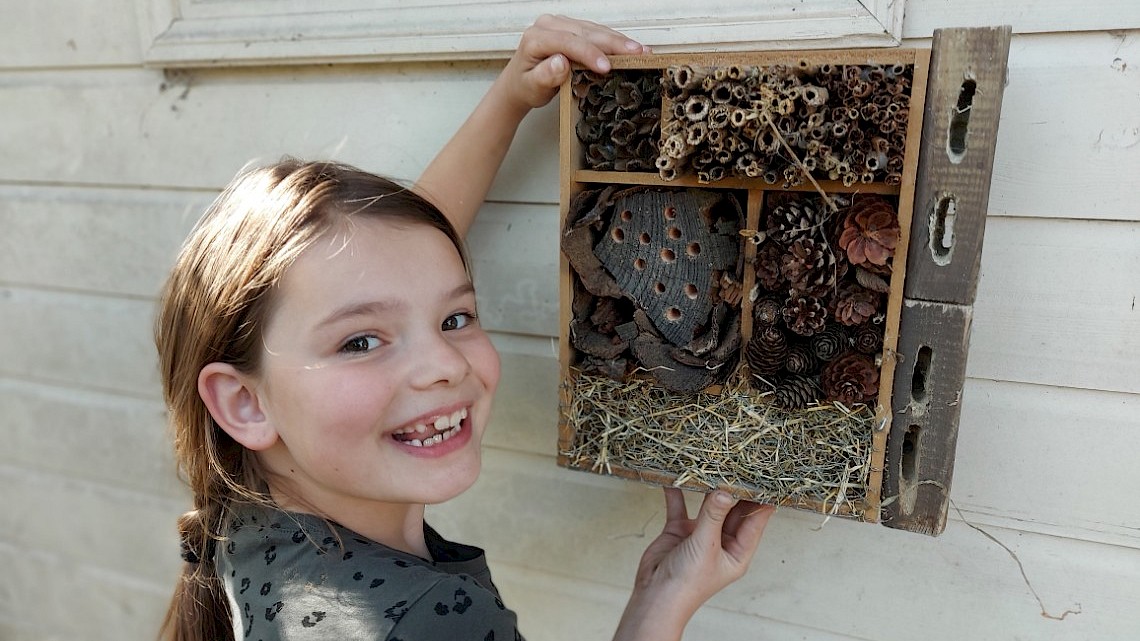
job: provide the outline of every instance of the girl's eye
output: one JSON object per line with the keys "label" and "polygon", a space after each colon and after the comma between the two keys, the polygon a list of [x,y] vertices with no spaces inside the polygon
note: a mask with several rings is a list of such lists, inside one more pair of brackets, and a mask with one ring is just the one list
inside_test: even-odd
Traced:
{"label": "girl's eye", "polygon": [[361,335],[350,339],[341,347],[340,351],[346,353],[365,353],[370,351],[379,347],[381,343],[379,337],[368,335]]}
{"label": "girl's eye", "polygon": [[445,319],[442,325],[443,331],[449,331],[461,329],[476,321],[477,317],[476,313],[464,312],[452,315]]}

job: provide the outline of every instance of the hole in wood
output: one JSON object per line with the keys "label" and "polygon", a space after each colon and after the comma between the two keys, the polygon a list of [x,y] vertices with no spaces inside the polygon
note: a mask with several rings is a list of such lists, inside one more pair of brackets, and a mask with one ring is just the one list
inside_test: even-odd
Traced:
{"label": "hole in wood", "polygon": [[666,286],[661,282],[657,282],[654,286],[654,291],[658,294],[664,294],[666,290]]}
{"label": "hole in wood", "polygon": [[672,322],[676,322],[680,320],[682,316],[681,311],[677,308],[673,307],[666,310],[665,315],[666,320]]}
{"label": "hole in wood", "polygon": [[676,240],[681,238],[682,234],[680,229],[676,227],[668,227],[667,234],[670,239]]}
{"label": "hole in wood", "polygon": [[646,261],[641,258],[636,258],[633,262],[633,266],[635,270],[639,271],[643,271],[646,267]]}
{"label": "hole in wood", "polygon": [[904,435],[902,447],[902,452],[900,464],[900,477],[905,481],[908,486],[913,486],[916,480],[918,464],[919,439],[921,428],[917,425],[909,425]]}
{"label": "hole in wood", "polygon": [[620,219],[623,221],[628,222],[632,219],[633,215],[630,210],[623,210],[620,214]]}
{"label": "hole in wood", "polygon": [[688,245],[686,252],[689,257],[696,257],[700,255],[701,251],[701,247],[699,243],[693,242]]}
{"label": "hole in wood", "polygon": [[663,248],[660,253],[661,260],[666,263],[671,263],[675,261],[676,255],[674,251],[668,248]]}
{"label": "hole in wood", "polygon": [[611,236],[615,243],[624,243],[624,231],[620,228],[615,227],[611,232]]}
{"label": "hole in wood", "polygon": [[698,296],[699,292],[698,288],[694,284],[690,283],[684,286],[684,291],[685,295],[691,299],[696,300]]}
{"label": "hole in wood", "polygon": [[954,240],[954,227],[956,219],[956,198],[951,194],[942,194],[937,202],[931,215],[930,228],[930,246],[932,258],[936,264],[943,266],[950,264]]}
{"label": "hole in wood", "polygon": [[642,232],[639,237],[639,240],[642,245],[647,245],[651,243],[651,238],[648,232]]}
{"label": "hole in wood", "polygon": [[663,212],[665,220],[672,220],[677,217],[677,213],[675,208],[671,206],[666,206]]}
{"label": "hole in wood", "polygon": [[949,158],[955,165],[961,161],[967,150],[968,127],[972,105],[976,90],[976,81],[967,77],[961,86],[957,102],[951,113],[948,134],[947,146]]}
{"label": "hole in wood", "polygon": [[932,356],[932,351],[930,347],[925,345],[920,347],[916,356],[912,373],[911,390],[912,401],[919,413],[929,405],[928,379]]}

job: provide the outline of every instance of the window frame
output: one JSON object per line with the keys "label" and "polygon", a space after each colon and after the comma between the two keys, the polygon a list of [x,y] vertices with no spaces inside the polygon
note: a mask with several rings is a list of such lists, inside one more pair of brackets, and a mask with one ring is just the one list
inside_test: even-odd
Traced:
{"label": "window frame", "polygon": [[615,28],[661,52],[711,50],[794,49],[897,46],[901,39],[904,0],[749,0],[711,0],[698,6],[702,16],[695,16],[693,0],[657,0],[651,17],[636,17],[631,7],[608,0],[501,0],[493,3],[470,0],[326,0],[314,12],[312,0],[137,0],[145,64],[168,67],[354,62],[425,61],[507,58],[515,48],[522,32],[541,13],[558,13],[591,19]]}

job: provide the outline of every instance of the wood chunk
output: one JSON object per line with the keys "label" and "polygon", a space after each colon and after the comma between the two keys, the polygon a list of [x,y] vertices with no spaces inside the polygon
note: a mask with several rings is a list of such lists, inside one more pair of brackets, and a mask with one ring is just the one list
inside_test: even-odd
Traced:
{"label": "wood chunk", "polygon": [[[611,214],[605,230],[598,239],[593,251],[625,294],[646,312],[660,333],[676,346],[686,345],[694,338],[697,328],[706,324],[713,304],[711,295],[714,272],[735,269],[738,255],[738,238],[736,234],[741,217],[739,205],[731,195],[703,190],[671,190],[637,187],[614,194]],[[717,224],[726,220],[735,221],[730,233],[719,233],[726,226]]]}

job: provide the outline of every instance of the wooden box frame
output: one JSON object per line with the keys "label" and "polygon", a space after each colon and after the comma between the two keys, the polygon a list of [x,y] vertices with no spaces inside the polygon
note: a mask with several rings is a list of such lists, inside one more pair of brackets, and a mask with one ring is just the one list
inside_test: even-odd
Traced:
{"label": "wooden box frame", "polygon": [[[913,65],[913,72],[901,185],[893,186],[881,182],[846,185],[837,181],[813,181],[786,189],[797,191],[817,191],[817,187],[830,194],[873,193],[897,196],[900,239],[895,254],[887,305],[879,388],[872,439],[870,473],[865,496],[857,511],[863,521],[880,521],[885,453],[893,416],[892,391],[895,372],[906,263],[914,201],[930,51],[923,49],[851,49],[779,52],[679,54],[617,57],[611,59],[615,70],[664,70],[671,65],[716,66],[736,65],[745,66],[795,65],[802,61],[812,65]],[[560,229],[564,229],[572,198],[589,185],[645,185],[667,187],[698,187],[702,189],[747,191],[744,227],[756,230],[767,193],[786,190],[781,186],[769,184],[762,179],[729,178],[703,185],[693,176],[683,176],[665,182],[657,173],[588,170],[581,167],[582,147],[574,132],[580,118],[568,79],[560,95]],[[571,367],[573,352],[569,339],[573,277],[567,257],[560,256],[560,352],[561,378],[558,464],[571,469],[591,470],[591,461],[573,461],[566,453],[575,439],[574,428],[567,419],[566,409],[570,402],[570,386],[565,384],[575,375]],[[608,465],[607,474],[659,485],[678,485],[677,475]],[[742,334],[746,342],[751,332],[751,303],[746,296],[742,303]],[[802,502],[783,502],[793,507],[831,513],[836,506]],[[746,269],[743,286],[745,293],[751,290],[755,276]],[[743,243],[746,263],[755,256],[755,245]],[[679,486],[708,492],[708,486],[681,482]],[[749,493],[739,488],[725,487],[738,496],[747,497]]]}

